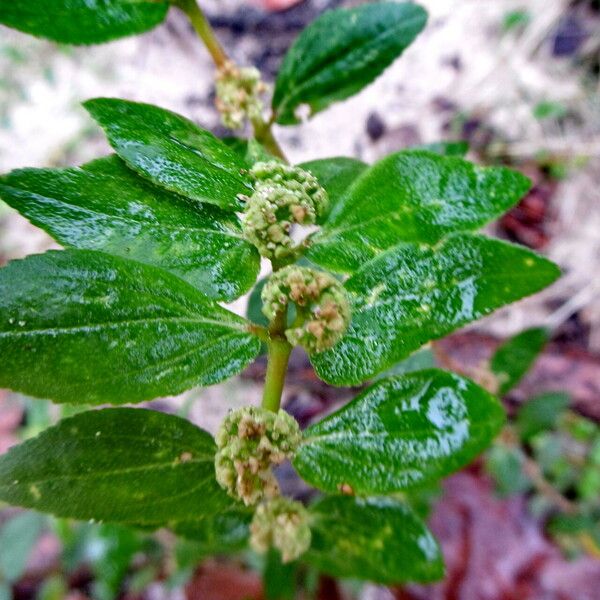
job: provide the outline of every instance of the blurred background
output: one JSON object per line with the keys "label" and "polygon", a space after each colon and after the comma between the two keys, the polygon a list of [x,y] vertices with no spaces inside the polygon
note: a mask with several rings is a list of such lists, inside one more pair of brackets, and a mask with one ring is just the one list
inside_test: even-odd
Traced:
{"label": "blurred background", "polygon": [[[423,509],[442,545],[447,564],[446,580],[434,585],[388,589],[356,582],[337,582],[308,571],[285,570],[246,552],[215,558],[206,543],[177,540],[167,532],[151,534],[109,525],[73,523],[0,506],[0,599],[236,599],[487,600],[600,600],[600,155],[600,2],[596,0],[419,0],[431,13],[428,27],[399,60],[362,93],[321,113],[303,125],[275,129],[275,134],[293,162],[339,155],[354,156],[370,162],[385,154],[413,145],[450,140],[467,140],[470,159],[485,164],[505,164],[521,170],[535,182],[527,198],[488,230],[490,234],[528,246],[550,257],[563,268],[563,277],[545,292],[514,305],[445,340],[441,346],[445,365],[482,381],[497,345],[528,327],[546,327],[551,338],[523,377],[503,398],[513,421],[485,456],[422,497]],[[70,166],[110,152],[103,136],[79,103],[94,96],[113,96],[153,103],[182,113],[218,135],[227,135],[214,108],[213,65],[183,16],[172,10],[165,24],[145,35],[91,48],[66,47],[39,40],[0,26],[0,172],[23,166]],[[203,4],[223,44],[238,63],[257,65],[271,82],[285,51],[301,29],[327,8],[359,2],[328,0],[204,0]],[[213,433],[227,409],[258,398],[265,365],[260,359],[241,376],[225,384],[153,402],[153,408],[185,415]],[[294,354],[285,395],[285,406],[304,425],[351,396],[351,390],[329,388],[315,379],[303,354]],[[70,411],[0,390],[0,452],[42,430]],[[56,246],[50,238],[0,202],[0,263]],[[416,358],[419,366],[435,360],[427,349]],[[284,468],[281,476],[292,490],[298,484]]]}

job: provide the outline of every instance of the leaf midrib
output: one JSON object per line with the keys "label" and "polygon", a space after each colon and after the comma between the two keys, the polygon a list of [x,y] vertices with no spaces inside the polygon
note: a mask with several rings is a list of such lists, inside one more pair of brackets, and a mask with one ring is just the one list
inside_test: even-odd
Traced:
{"label": "leaf midrib", "polygon": [[213,319],[201,318],[173,317],[154,317],[156,318],[133,319],[91,324],[80,324],[76,326],[25,330],[0,331],[0,339],[3,338],[37,335],[51,335],[55,333],[69,333],[99,331],[105,328],[112,328],[122,326],[164,322],[171,323],[188,323],[214,325],[224,328],[234,329],[243,333],[247,332],[242,324],[234,326],[231,322],[219,321]]}

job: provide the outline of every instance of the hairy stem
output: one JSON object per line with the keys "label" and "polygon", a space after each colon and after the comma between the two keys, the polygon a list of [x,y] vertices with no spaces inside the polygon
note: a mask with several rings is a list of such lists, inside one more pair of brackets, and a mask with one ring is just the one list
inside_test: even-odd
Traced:
{"label": "hairy stem", "polygon": [[212,58],[217,68],[222,68],[229,59],[217,38],[214,31],[205,15],[195,0],[172,0],[172,3],[183,11],[189,18],[196,32],[204,43]]}

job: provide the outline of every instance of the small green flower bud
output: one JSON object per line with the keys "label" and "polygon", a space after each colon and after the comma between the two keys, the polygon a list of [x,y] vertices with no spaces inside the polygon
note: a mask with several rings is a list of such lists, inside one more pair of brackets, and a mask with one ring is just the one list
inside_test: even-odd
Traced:
{"label": "small green flower bud", "polygon": [[316,219],[326,211],[328,204],[328,195],[312,174],[297,167],[291,167],[275,161],[256,163],[250,171],[255,181],[255,191],[247,200],[246,210],[242,222],[245,237],[256,246],[262,255],[271,259],[281,259],[293,255],[297,248],[291,234],[294,225],[310,225],[316,223]]}
{"label": "small green flower bud", "polygon": [[216,105],[221,115],[223,124],[232,129],[237,129],[243,127],[246,117],[251,120],[260,118],[263,108],[263,104],[260,98],[268,89],[261,79],[260,73],[255,67],[239,67],[231,62],[228,62],[218,70],[216,78]]}
{"label": "small green flower bud", "polygon": [[305,316],[300,325],[287,329],[284,334],[292,345],[302,345],[309,353],[320,352],[334,345],[346,331],[350,321],[350,308],[346,292],[341,283],[326,273],[305,267],[291,265],[274,273],[262,290],[263,312],[268,319],[273,320],[277,314],[284,311],[291,300],[296,306],[299,313]]}
{"label": "small green flower bud", "polygon": [[263,503],[257,507],[250,526],[250,544],[257,553],[266,553],[270,547],[276,548],[281,553],[284,564],[297,559],[310,548],[311,534],[308,511],[301,503],[284,497],[279,497]]}
{"label": "small green flower bud", "polygon": [[297,421],[282,409],[275,413],[259,407],[245,407],[230,412],[224,420],[216,436],[218,450],[215,457],[216,478],[219,483],[232,496],[243,501],[247,505],[255,504],[265,497],[270,498],[279,495],[279,488],[271,467],[291,458],[301,440],[301,434]]}

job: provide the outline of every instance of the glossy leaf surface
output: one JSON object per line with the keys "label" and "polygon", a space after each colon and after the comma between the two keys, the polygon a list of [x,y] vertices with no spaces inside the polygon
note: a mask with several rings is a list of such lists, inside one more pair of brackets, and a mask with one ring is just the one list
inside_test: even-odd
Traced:
{"label": "glossy leaf surface", "polygon": [[368,167],[366,163],[352,158],[344,157],[333,157],[335,158],[321,159],[307,162],[297,165],[300,167],[312,173],[317,179],[322,187],[327,191],[329,198],[329,205],[328,212],[320,217],[317,222],[322,223],[326,222],[328,216],[340,201],[351,185]]}
{"label": "glossy leaf surface", "polygon": [[405,505],[392,499],[381,498],[361,499],[348,496],[329,496],[316,503],[310,510],[314,517],[311,549],[303,558],[320,570],[335,577],[364,579],[379,583],[388,584],[415,581],[427,582],[440,578],[443,574],[443,560],[438,546],[433,536],[420,519]]}
{"label": "glossy leaf surface", "polygon": [[197,385],[210,385],[239,372],[256,356],[260,347],[259,340],[245,332],[246,321],[219,306],[185,282],[160,269],[98,252],[83,250],[52,251],[12,262],[0,272],[0,385],[34,396],[78,404],[122,403],[137,402],[180,392]]}
{"label": "glossy leaf surface", "polygon": [[373,257],[403,241],[423,242],[433,244],[449,233],[474,230],[497,218],[517,202],[529,189],[529,180],[518,172],[502,167],[480,167],[459,158],[443,156],[428,151],[419,150],[400,152],[386,157],[364,172],[333,209],[325,226],[314,238],[308,257],[318,264],[337,271],[352,273]]}
{"label": "glossy leaf surface", "polygon": [[310,358],[320,378],[337,385],[359,384],[406,357],[428,341],[442,337],[504,305],[543,289],[560,275],[556,265],[526,249],[500,241],[470,234],[456,234],[434,247],[408,243],[398,245],[368,263],[345,283],[351,297],[352,305],[352,321],[346,334],[334,347]]}
{"label": "glossy leaf surface", "polygon": [[531,366],[548,341],[548,331],[543,328],[530,328],[509,339],[499,347],[492,358],[490,366],[498,381],[498,393],[503,395],[516,386]]}
{"label": "glossy leaf surface", "polygon": [[104,42],[114,39],[147,31],[162,22],[167,13],[169,2],[157,0],[16,0],[0,2],[0,23],[29,34],[68,44],[91,44]]}
{"label": "glossy leaf surface", "polygon": [[427,19],[427,13],[420,6],[409,3],[376,2],[349,9],[339,9],[326,12],[303,31],[286,54],[276,80],[273,101],[273,107],[278,124],[292,124],[298,122],[296,111],[299,106],[306,103],[314,114],[336,101],[342,100],[356,93],[373,81],[409,46],[424,27]]}
{"label": "glossy leaf surface", "polygon": [[209,296],[217,299],[232,300],[247,291],[255,281],[259,267],[259,255],[254,247],[242,239],[239,221],[235,215],[208,205],[194,205],[180,196],[164,191],[136,175],[116,155],[91,162],[81,168],[57,169],[20,169],[0,178],[0,197],[36,225],[46,231],[66,247],[99,250],[161,267],[181,277]]}
{"label": "glossy leaf surface", "polygon": [[214,464],[215,445],[211,436],[185,419],[145,409],[113,408],[81,413],[63,421],[11,450],[0,458],[0,497],[3,501],[63,517],[158,525],[215,514],[232,503],[215,479]]}
{"label": "glossy leaf surface", "polygon": [[425,370],[379,381],[338,411],[305,430],[304,440],[293,461],[294,467],[309,484],[328,492],[335,493],[348,488],[358,495],[387,494],[434,481],[466,465],[490,443],[504,422],[504,410],[495,398],[474,383],[457,375],[438,370]]}
{"label": "glossy leaf surface", "polygon": [[209,132],[200,128],[182,116],[156,106],[113,98],[96,98],[85,102],[84,106],[104,130],[112,146],[127,165],[144,177],[167,189],[197,201],[211,203],[229,210],[238,210],[242,205],[236,195],[251,192],[251,186],[244,174],[247,165],[244,159]]}

